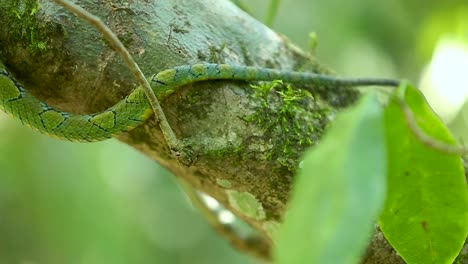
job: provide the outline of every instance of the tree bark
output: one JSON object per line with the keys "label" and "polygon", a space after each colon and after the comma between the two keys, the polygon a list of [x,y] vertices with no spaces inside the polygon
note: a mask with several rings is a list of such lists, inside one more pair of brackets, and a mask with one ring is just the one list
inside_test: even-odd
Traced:
{"label": "tree bark", "polygon": [[[327,124],[340,109],[353,102],[359,94],[354,90],[341,87],[316,88],[311,95],[286,106],[283,94],[272,92],[262,97],[245,82],[214,81],[189,85],[162,102],[167,118],[179,138],[189,141],[198,155],[194,164],[189,167],[182,165],[172,155],[154,118],[117,138],[139,150],[199,190],[209,194],[266,237],[269,243],[284,213],[293,176],[304,150],[318,141]],[[262,66],[281,69],[333,73],[312,56],[294,46],[284,37],[274,32],[233,5],[230,1],[210,0],[171,0],[143,1],[95,0],[76,2],[86,9],[101,18],[120,38],[147,76],[178,65],[207,62]],[[0,58],[28,90],[49,104],[66,111],[77,113],[94,113],[110,107],[134,89],[137,84],[116,53],[108,47],[96,30],[52,2],[43,0],[2,0],[0,4],[0,22],[8,27],[0,27]],[[364,259],[366,263],[404,263],[377,231]]]}

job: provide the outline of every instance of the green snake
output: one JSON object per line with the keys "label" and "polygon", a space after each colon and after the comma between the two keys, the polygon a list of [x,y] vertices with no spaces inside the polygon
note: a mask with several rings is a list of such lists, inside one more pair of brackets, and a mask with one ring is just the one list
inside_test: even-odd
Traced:
{"label": "green snake", "polygon": [[[104,140],[128,131],[145,122],[153,112],[149,102],[142,87],[138,87],[130,94],[113,106],[104,111],[93,114],[73,114],[56,109],[35,97],[24,88],[13,76],[0,61],[0,109],[8,113],[30,127],[54,137],[70,141],[89,142]],[[151,87],[159,100],[163,100],[180,88],[187,84],[201,81],[214,80],[272,81],[281,79],[285,82],[312,85],[343,85],[356,86],[371,85],[394,86],[398,85],[397,81],[380,79],[353,79],[339,78],[332,76],[306,72],[284,71],[266,68],[223,64],[196,64],[180,66],[162,71],[150,78]]]}

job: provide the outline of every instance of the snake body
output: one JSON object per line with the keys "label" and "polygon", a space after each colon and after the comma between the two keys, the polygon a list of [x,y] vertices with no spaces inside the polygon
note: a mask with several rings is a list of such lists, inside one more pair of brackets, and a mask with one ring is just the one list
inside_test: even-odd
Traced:
{"label": "snake body", "polygon": [[[24,88],[12,75],[0,61],[0,109],[10,114],[32,128],[54,137],[70,141],[89,142],[105,140],[130,130],[144,122],[152,113],[151,107],[143,89],[139,87],[126,97],[113,106],[104,111],[93,114],[73,114],[56,109],[35,97]],[[211,80],[230,80],[265,81],[282,80],[286,82],[321,85],[366,85],[366,80],[338,78],[331,76],[305,72],[285,71],[274,69],[246,66],[240,66],[224,64],[195,64],[193,65],[185,65],[162,71],[150,78],[150,84],[158,99],[162,100],[184,85],[195,82]],[[396,85],[384,79],[382,83],[376,83],[376,80],[368,80],[369,84],[390,85]]]}

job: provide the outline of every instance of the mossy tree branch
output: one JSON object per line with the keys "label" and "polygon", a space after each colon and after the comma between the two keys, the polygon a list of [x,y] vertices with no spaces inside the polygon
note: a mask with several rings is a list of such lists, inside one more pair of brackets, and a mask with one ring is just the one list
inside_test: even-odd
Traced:
{"label": "mossy tree branch", "polygon": [[[151,119],[143,125],[119,137],[120,140],[137,149],[198,189],[212,196],[270,240],[284,213],[291,182],[302,152],[320,138],[327,123],[339,109],[354,101],[357,95],[354,90],[337,87],[318,90],[310,95],[304,95],[298,86],[294,91],[285,86],[252,89],[249,84],[241,82],[211,82],[192,85],[163,101],[163,108],[170,123],[179,138],[189,141],[199,155],[192,167],[183,166],[172,155],[157,124]],[[100,17],[120,38],[147,76],[174,66],[202,62],[228,63],[331,73],[316,60],[293,45],[286,39],[252,18],[228,1],[210,0],[171,0],[126,2],[113,0],[83,2],[82,7]],[[32,93],[57,108],[76,113],[93,113],[110,107],[134,89],[137,84],[116,53],[108,47],[100,34],[96,30],[52,2],[43,0],[5,0],[0,3],[0,21],[9,27],[0,27],[0,59]],[[403,263],[378,232],[365,259],[367,263]],[[299,100],[290,101],[286,96],[298,96]]]}

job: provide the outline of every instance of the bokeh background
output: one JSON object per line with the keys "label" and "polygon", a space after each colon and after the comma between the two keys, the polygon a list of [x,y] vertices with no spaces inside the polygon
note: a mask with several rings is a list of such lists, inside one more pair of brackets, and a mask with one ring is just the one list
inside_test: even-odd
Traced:
{"label": "bokeh background", "polygon": [[[115,140],[91,144],[72,143],[55,140],[39,134],[0,113],[0,264],[22,264],[45,263],[49,264],[164,263],[196,264],[223,263],[255,263],[255,261],[231,249],[228,243],[214,233],[199,213],[193,209],[171,175],[143,155]],[[354,76],[406,78],[421,86],[433,106],[452,129],[461,142],[467,140],[468,107],[464,106],[468,88],[468,2],[464,0],[399,0],[385,1],[363,0],[282,0],[272,27],[288,37],[303,49],[314,53],[324,62],[342,75]],[[242,4],[260,20],[265,20],[270,0],[245,0]],[[309,37],[315,31],[316,39]]]}

